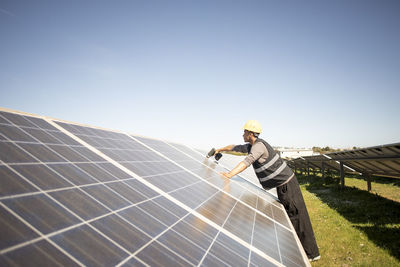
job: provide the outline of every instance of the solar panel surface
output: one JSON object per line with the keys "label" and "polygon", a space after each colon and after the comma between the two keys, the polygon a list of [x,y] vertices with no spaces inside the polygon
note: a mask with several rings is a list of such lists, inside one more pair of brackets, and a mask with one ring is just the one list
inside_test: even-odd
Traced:
{"label": "solar panel surface", "polygon": [[0,172],[1,176],[0,203],[1,220],[0,265],[84,265],[186,266],[190,265],[213,266],[217,265],[252,266],[309,266],[303,251],[283,209],[273,196],[243,180],[225,180],[217,174],[224,169],[211,161],[207,161],[195,151],[182,145],[106,130],[11,112],[1,111],[0,116]]}

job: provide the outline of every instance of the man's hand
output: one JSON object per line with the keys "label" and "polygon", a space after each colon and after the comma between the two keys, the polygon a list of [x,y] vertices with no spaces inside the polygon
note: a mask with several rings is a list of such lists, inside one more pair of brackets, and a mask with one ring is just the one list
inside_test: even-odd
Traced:
{"label": "man's hand", "polygon": [[222,172],[220,174],[222,177],[230,179],[232,177],[240,173],[246,169],[247,167],[243,161],[242,161],[233,169],[228,173]]}
{"label": "man's hand", "polygon": [[229,174],[231,173],[221,172],[220,175],[224,178],[228,178],[229,179],[233,176]]}

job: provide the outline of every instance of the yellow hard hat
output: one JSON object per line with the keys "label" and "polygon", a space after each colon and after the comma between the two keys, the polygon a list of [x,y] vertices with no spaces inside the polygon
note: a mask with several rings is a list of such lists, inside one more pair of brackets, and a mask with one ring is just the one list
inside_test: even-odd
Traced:
{"label": "yellow hard hat", "polygon": [[261,133],[262,129],[261,125],[258,121],[254,120],[251,120],[247,121],[243,128],[243,129],[256,133]]}

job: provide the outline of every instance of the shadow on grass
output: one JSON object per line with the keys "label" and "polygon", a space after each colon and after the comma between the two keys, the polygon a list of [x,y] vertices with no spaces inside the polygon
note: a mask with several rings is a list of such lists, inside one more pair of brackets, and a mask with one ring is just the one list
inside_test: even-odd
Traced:
{"label": "shadow on grass", "polygon": [[296,174],[300,184],[305,186],[306,190],[316,195],[319,199],[327,204],[331,208],[335,210],[354,225],[354,227],[366,233],[369,239],[375,243],[379,247],[386,249],[395,257],[400,261],[400,227],[389,226],[392,224],[400,224],[400,203],[392,200],[390,200],[373,193],[353,187],[340,188],[338,179],[327,177],[325,185],[320,177],[305,176]]}
{"label": "shadow on grass", "polygon": [[[394,178],[378,176],[371,176],[371,182],[373,182],[381,184],[386,184],[394,186],[400,187],[400,178]],[[368,180],[364,177],[358,175],[352,174],[346,174],[346,177],[359,179],[362,180],[366,181]]]}
{"label": "shadow on grass", "polygon": [[372,240],[376,245],[389,251],[392,255],[398,259],[400,259],[400,229],[392,227],[392,228],[375,225],[376,226],[356,226],[354,227],[364,232],[368,236],[369,240]]}

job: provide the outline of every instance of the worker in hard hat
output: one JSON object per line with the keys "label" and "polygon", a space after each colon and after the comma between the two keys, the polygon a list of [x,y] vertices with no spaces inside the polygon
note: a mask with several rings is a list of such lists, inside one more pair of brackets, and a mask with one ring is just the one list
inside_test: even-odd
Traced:
{"label": "worker in hard hat", "polygon": [[262,187],[267,190],[276,188],[279,199],[284,206],[288,215],[308,257],[311,261],[320,259],[320,256],[311,223],[297,179],[294,173],[267,142],[259,137],[262,130],[261,124],[255,120],[249,120],[244,126],[243,140],[248,144],[240,145],[230,145],[216,150],[215,154],[226,151],[232,151],[246,153],[247,157],[228,173],[224,172],[220,174],[226,178],[230,178],[238,174],[243,171],[248,167],[252,165]]}

